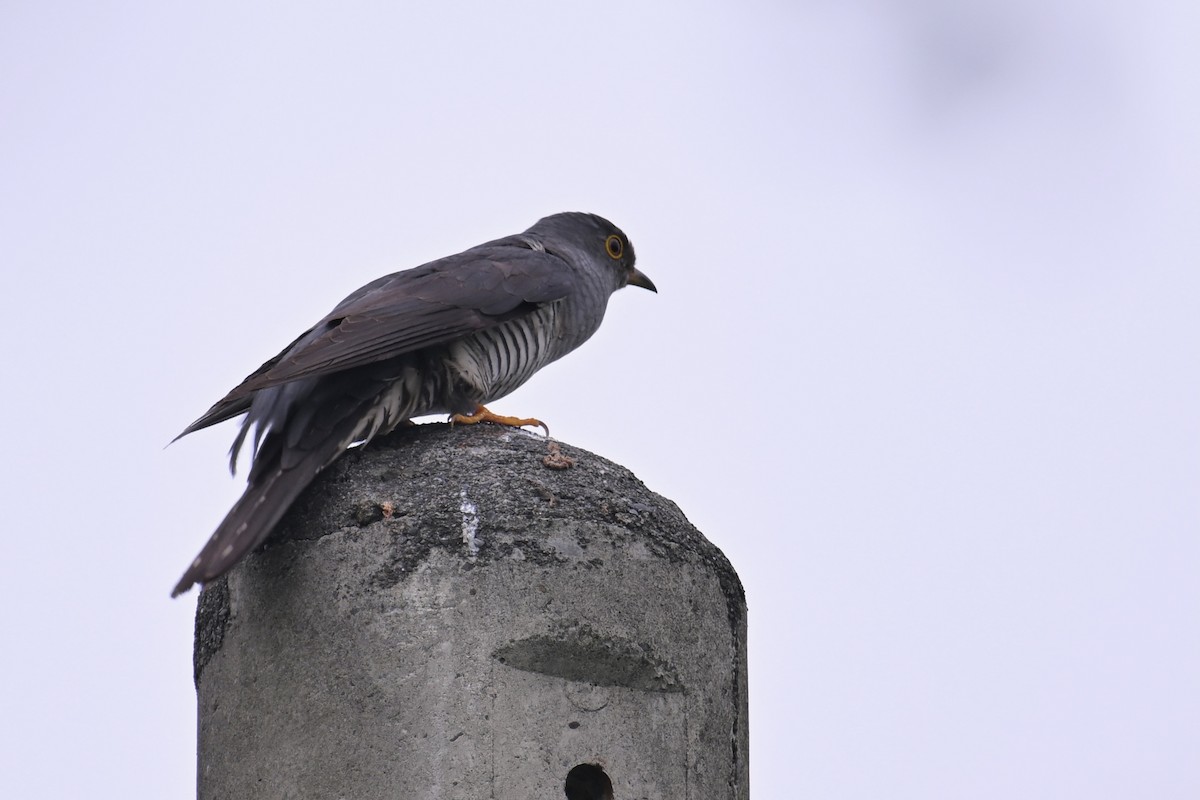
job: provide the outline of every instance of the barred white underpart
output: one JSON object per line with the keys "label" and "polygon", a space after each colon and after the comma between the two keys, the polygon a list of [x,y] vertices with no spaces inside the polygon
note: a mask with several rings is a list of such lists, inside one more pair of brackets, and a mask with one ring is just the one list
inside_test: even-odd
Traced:
{"label": "barred white underpart", "polygon": [[389,433],[417,414],[418,403],[421,393],[422,376],[414,366],[405,366],[396,380],[387,387],[360,422],[346,446],[353,444],[367,445],[378,433]]}

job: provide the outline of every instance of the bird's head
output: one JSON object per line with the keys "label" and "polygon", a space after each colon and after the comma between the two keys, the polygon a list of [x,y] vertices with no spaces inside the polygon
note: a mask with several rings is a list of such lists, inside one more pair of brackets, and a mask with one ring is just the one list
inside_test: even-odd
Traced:
{"label": "bird's head", "polygon": [[635,267],[636,255],[632,244],[624,232],[607,220],[595,214],[576,212],[565,212],[542,219],[530,229],[529,233],[541,234],[547,250],[554,252],[556,242],[570,243],[576,252],[580,252],[588,263],[612,270],[617,280],[614,289],[632,285],[657,293],[656,286],[650,278]]}

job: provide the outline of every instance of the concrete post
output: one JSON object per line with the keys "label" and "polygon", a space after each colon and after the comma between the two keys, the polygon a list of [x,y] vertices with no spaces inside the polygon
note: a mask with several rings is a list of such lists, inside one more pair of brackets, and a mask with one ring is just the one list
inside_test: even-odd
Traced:
{"label": "concrete post", "polygon": [[287,516],[269,545],[202,593],[197,611],[195,657],[199,715],[198,793],[201,800],[282,798],[571,800],[748,799],[748,760],[745,602],[739,579],[721,552],[692,527],[674,504],[648,491],[630,472],[595,455],[502,427],[411,427],[347,455],[322,475]]}

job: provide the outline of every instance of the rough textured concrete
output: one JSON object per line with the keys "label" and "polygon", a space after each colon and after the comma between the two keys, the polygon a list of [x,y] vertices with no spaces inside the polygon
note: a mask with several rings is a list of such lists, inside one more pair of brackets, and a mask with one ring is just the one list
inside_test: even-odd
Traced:
{"label": "rough textured concrete", "polygon": [[197,611],[195,665],[199,707],[199,794],[200,798],[444,798],[522,800],[562,798],[568,773],[580,764],[598,764],[611,781],[616,800],[748,798],[745,605],[741,585],[725,557],[689,524],[676,505],[650,492],[623,467],[536,435],[482,424],[472,428],[425,425],[406,429],[345,456],[321,477],[294,507],[266,547],[203,592]]}

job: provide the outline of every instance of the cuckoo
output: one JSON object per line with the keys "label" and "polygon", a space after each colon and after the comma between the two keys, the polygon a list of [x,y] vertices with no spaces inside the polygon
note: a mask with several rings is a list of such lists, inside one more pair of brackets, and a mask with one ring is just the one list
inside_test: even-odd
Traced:
{"label": "cuckoo", "polygon": [[612,292],[629,285],[657,291],[652,281],[635,267],[634,249],[622,230],[597,215],[571,212],[546,216],[523,233],[502,238],[420,266],[382,277],[353,292],[320,321],[246,378],[179,436],[245,414],[229,453],[231,472],[248,437],[252,456],[246,489],[174,588],[173,596],[217,578],[265,540],[286,511],[317,474],[350,448],[423,415],[448,414],[455,423],[496,422],[512,425],[545,425],[538,420],[498,416],[484,407],[519,387],[541,368],[577,348],[599,328]]}

